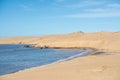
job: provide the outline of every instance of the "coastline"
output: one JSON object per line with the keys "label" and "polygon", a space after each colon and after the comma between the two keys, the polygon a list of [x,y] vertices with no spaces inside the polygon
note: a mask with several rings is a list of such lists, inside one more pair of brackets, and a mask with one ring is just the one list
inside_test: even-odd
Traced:
{"label": "coastline", "polygon": [[[84,50],[80,52],[80,54],[76,54],[76,55],[71,56],[67,58],[62,59],[58,60],[51,63],[49,63],[44,65],[40,65],[41,66],[31,67],[31,68],[26,68],[26,69],[18,70],[18,71],[14,71],[15,72],[8,73],[3,75],[0,75],[0,78],[1,76],[9,75],[9,74],[18,73],[18,72],[22,72],[27,70],[34,69],[34,68],[41,68],[42,67],[50,66],[51,65],[57,64],[62,62],[69,61],[69,60],[72,60],[80,57],[87,56],[87,55],[90,55],[91,53],[95,51],[93,49],[88,49],[88,48],[42,48],[42,49],[58,49],[58,50],[61,50],[61,49],[67,49],[68,50],[68,49],[74,50],[75,49],[75,50]],[[26,45],[28,46],[29,44],[22,44],[23,45],[23,47]],[[36,48],[36,47],[27,47],[27,48]],[[19,44],[15,44],[15,45],[19,45]],[[13,44],[14,45],[14,44]]]}
{"label": "coastline", "polygon": [[[0,80],[22,80],[20,79],[27,80],[41,79],[48,80],[54,80],[58,79],[56,80],[66,79],[73,80],[75,79],[80,80],[78,79],[87,80],[97,80],[95,79],[102,80],[118,80],[120,79],[119,75],[120,71],[120,63],[119,65],[120,61],[120,53],[115,55],[109,54],[110,55],[106,54],[108,55],[102,54],[101,56],[99,55],[94,55],[95,52],[92,53],[94,54],[82,57],[75,58],[71,60],[67,61],[62,61],[64,62],[57,63],[50,65],[38,67],[36,67],[28,69],[14,73],[1,76],[0,75]],[[107,53],[106,51],[105,53]],[[86,77],[87,76],[89,77]]]}
{"label": "coastline", "polygon": [[0,80],[36,80],[34,79],[41,80],[120,80],[120,75],[119,77],[120,71],[120,32],[100,32],[96,33],[93,33],[89,34],[79,33],[60,35],[54,35],[39,37],[27,39],[25,38],[23,39],[19,38],[8,39],[0,40],[0,43],[12,43],[16,44],[20,43],[25,44],[32,44],[37,48],[46,48],[44,47],[51,48],[84,48],[84,49],[88,48],[95,49],[95,51],[86,56],[78,58],[73,59],[68,61],[61,62],[56,64],[46,66],[34,68],[26,70],[11,74],[0,76]]}
{"label": "coastline", "polygon": [[[30,70],[43,67],[48,67],[53,65],[58,64],[62,62],[70,61],[75,59],[87,56],[91,55],[95,55],[94,54],[97,50],[96,49],[86,48],[66,48],[63,47],[59,48],[51,48],[54,49],[78,49],[82,50],[82,49],[87,51],[84,51],[79,54],[72,56],[69,57],[64,59],[61,59],[57,61],[47,64],[35,67],[28,68],[21,70],[20,70],[6,74],[2,75],[0,75],[0,77],[12,74],[26,71],[26,70]],[[28,45],[27,43],[26,45]],[[35,46],[34,48],[36,48]],[[45,49],[45,48],[44,47],[44,49]]]}

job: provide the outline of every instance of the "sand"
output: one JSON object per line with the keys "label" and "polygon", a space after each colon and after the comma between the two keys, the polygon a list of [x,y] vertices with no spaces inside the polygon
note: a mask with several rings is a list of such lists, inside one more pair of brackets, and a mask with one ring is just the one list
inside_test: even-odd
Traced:
{"label": "sand", "polygon": [[3,44],[13,43],[16,44],[20,43],[29,44],[34,44],[36,48],[37,47],[41,47],[45,46],[52,47],[81,47],[94,48],[98,50],[93,53],[94,54],[67,61],[63,62],[52,65],[42,67],[34,68],[26,70],[19,72],[6,75],[0,76],[0,80],[120,80],[120,32],[105,32],[87,33],[83,33],[78,32],[74,33],[59,35],[52,35],[37,37],[18,38],[12,38],[0,39],[0,43]]}
{"label": "sand", "polygon": [[16,38],[6,38],[0,39],[0,44],[20,44],[18,43],[27,44],[33,44],[37,47],[42,47],[46,46],[51,47],[86,47],[95,48],[100,50],[115,51],[119,51],[120,49],[120,32],[102,32],[90,33],[86,33],[76,32],[74,33],[67,34],[57,35],[50,35],[46,36],[34,37],[22,37],[18,38],[20,37]]}

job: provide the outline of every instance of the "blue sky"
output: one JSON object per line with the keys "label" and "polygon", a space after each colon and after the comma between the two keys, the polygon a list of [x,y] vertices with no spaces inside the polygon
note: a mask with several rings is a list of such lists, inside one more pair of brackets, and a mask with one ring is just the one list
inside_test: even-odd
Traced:
{"label": "blue sky", "polygon": [[73,32],[78,31],[90,32],[105,31],[120,31],[120,0],[0,0],[0,37],[6,37],[25,36],[35,36],[51,34],[61,34]]}

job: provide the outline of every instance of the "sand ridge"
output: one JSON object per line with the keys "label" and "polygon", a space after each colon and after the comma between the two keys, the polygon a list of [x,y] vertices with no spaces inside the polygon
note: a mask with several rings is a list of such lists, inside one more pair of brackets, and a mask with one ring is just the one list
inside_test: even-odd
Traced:
{"label": "sand ridge", "polygon": [[119,51],[120,49],[120,32],[101,32],[89,33],[76,32],[68,34],[56,35],[41,36],[39,37],[30,37],[14,38],[6,38],[0,39],[0,44],[12,44],[10,43],[17,44],[21,43],[24,44],[34,44],[36,48],[37,47],[42,47],[46,46],[51,47],[88,47],[95,48],[100,50],[115,51]]}

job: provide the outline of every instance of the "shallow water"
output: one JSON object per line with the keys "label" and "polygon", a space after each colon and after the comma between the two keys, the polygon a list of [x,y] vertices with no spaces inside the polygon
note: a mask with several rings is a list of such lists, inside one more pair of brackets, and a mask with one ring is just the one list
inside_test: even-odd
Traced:
{"label": "shallow water", "polygon": [[24,45],[7,44],[1,44],[0,47],[0,75],[2,75],[10,73],[15,72],[29,68],[40,66],[46,65],[48,64],[55,63],[68,60],[81,56],[88,54],[89,50],[85,50],[73,49],[45,49],[29,48],[25,48]]}

